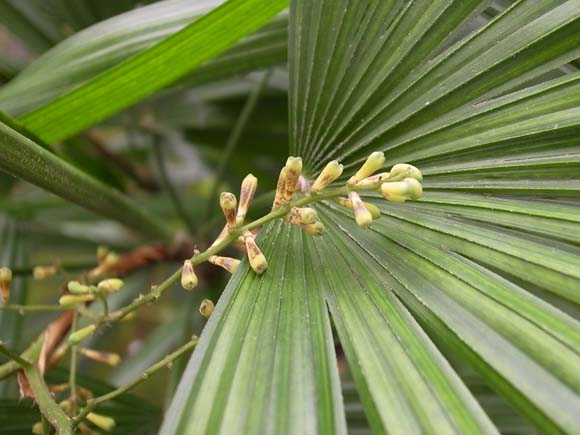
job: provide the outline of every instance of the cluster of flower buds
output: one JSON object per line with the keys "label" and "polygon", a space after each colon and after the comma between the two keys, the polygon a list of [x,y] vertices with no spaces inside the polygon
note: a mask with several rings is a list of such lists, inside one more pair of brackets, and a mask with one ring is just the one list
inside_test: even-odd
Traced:
{"label": "cluster of flower buds", "polygon": [[119,265],[120,261],[120,256],[115,252],[111,251],[106,247],[100,245],[97,249],[96,254],[98,266],[93,269],[89,272],[89,277],[95,277],[109,274]]}
{"label": "cluster of flower buds", "polygon": [[33,278],[36,280],[41,280],[46,279],[53,276],[58,272],[58,268],[55,266],[35,266],[33,269]]}
{"label": "cluster of flower buds", "polygon": [[78,281],[72,281],[68,282],[67,287],[69,294],[63,295],[59,300],[59,304],[64,306],[75,305],[93,301],[99,293],[105,295],[117,292],[123,287],[124,283],[121,279],[115,278],[110,278],[101,281],[95,286],[82,284]]}
{"label": "cluster of flower buds", "polygon": [[317,236],[321,236],[325,229],[324,225],[320,220],[317,213],[313,208],[307,207],[300,208],[298,207],[293,207],[288,215],[288,222],[301,228],[310,235]]}
{"label": "cluster of flower buds", "polygon": [[[379,191],[384,198],[392,202],[404,202],[411,199],[418,199],[422,194],[422,188],[421,184],[422,174],[416,167],[408,164],[398,164],[393,167],[390,172],[374,173],[381,169],[385,161],[384,152],[373,152],[366,160],[356,173],[348,179],[347,184],[351,188],[348,198],[335,198],[336,202],[354,211],[357,224],[364,228],[368,227],[372,222],[380,216],[380,210],[372,204],[363,201],[357,191]],[[331,161],[322,171],[312,186],[311,192],[318,193],[335,180],[342,175],[343,167],[336,161]]]}
{"label": "cluster of flower buds", "polygon": [[4,267],[0,268],[0,294],[5,304],[8,304],[10,299],[10,291],[12,280],[12,273],[11,269]]}

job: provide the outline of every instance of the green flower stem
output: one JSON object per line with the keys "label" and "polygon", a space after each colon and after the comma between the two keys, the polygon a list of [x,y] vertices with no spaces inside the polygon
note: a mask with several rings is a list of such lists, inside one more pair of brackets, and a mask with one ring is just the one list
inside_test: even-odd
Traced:
{"label": "green flower stem", "polygon": [[39,407],[42,414],[49,421],[51,425],[55,427],[59,435],[70,435],[73,433],[72,426],[72,421],[57,404],[54,400],[49,390],[44,381],[43,377],[35,364],[29,367],[24,369],[25,374],[31,389],[34,394],[34,398]]}
{"label": "green flower stem", "polygon": [[48,305],[26,305],[10,304],[5,305],[0,305],[0,310],[26,311],[65,311],[76,310],[75,306]]}
{"label": "green flower stem", "polygon": [[[72,414],[76,413],[77,394],[76,381],[76,376],[78,357],[77,348],[79,347],[76,345],[71,345],[70,352],[69,383],[69,387],[70,393],[72,400],[71,399]],[[77,329],[78,321],[78,315],[76,312],[73,317],[70,333],[74,333]]]}
{"label": "green flower stem", "polygon": [[[302,207],[309,204],[323,200],[330,199],[344,194],[356,189],[352,186],[345,185],[341,187],[330,189],[323,193],[306,196],[290,204],[286,204],[275,210],[252,222],[233,230],[220,242],[216,245],[212,246],[202,253],[195,255],[191,258],[192,265],[198,265],[207,261],[212,255],[216,255],[228,246],[240,236],[246,232],[263,225],[273,220],[286,216],[292,207]],[[139,296],[128,305],[121,309],[115,317],[102,318],[97,324],[98,328],[109,324],[119,320],[138,309],[144,305],[159,299],[172,285],[180,279],[182,268],[180,268],[163,282],[144,295]]]}
{"label": "green flower stem", "polygon": [[68,435],[72,434],[72,421],[63,411],[54,400],[44,381],[43,377],[39,371],[37,365],[28,360],[37,361],[42,346],[43,340],[39,339],[32,344],[21,356],[7,348],[0,341],[0,352],[5,354],[13,360],[8,363],[0,366],[0,379],[13,372],[11,364],[16,365],[16,369],[23,369],[30,387],[34,395],[34,398],[39,407],[42,414],[54,427],[58,429],[58,433],[62,435]]}
{"label": "green flower stem", "polygon": [[115,398],[129,391],[139,384],[143,382],[160,370],[171,365],[179,357],[196,346],[198,342],[198,336],[194,336],[188,342],[147,369],[137,378],[127,384],[101,396],[88,400],[85,407],[81,411],[74,419],[74,428],[96,407],[102,403]]}

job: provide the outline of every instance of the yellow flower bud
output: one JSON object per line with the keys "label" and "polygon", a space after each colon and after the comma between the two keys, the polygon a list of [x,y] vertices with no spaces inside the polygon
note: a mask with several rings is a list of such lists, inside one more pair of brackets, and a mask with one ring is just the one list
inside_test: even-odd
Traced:
{"label": "yellow flower bud", "polygon": [[76,281],[69,281],[67,285],[68,290],[70,293],[77,294],[83,294],[90,293],[91,290],[89,286],[81,284],[80,282]]}
{"label": "yellow flower bud", "polygon": [[267,269],[268,265],[267,261],[260,249],[255,242],[254,238],[251,232],[246,232],[244,235],[245,244],[247,253],[251,268],[258,274],[262,274]]}
{"label": "yellow flower bud", "polygon": [[65,295],[61,296],[59,300],[59,304],[64,306],[82,304],[86,302],[93,301],[96,297],[92,294],[80,294],[78,295]]}
{"label": "yellow flower bud", "polygon": [[120,261],[120,255],[114,252],[109,252],[105,257],[103,261],[103,263],[107,268],[111,268],[116,266],[118,265]]}
{"label": "yellow flower bud", "polygon": [[384,198],[392,202],[404,202],[409,199],[418,199],[422,194],[422,187],[419,181],[413,178],[407,178],[402,181],[394,182],[386,182],[381,185],[381,192]]}
{"label": "yellow flower bud", "polygon": [[187,259],[184,263],[181,276],[181,284],[184,289],[189,290],[195,288],[198,284],[198,279],[193,267],[191,260]]}
{"label": "yellow flower bud", "polygon": [[123,287],[124,283],[121,279],[115,278],[109,278],[111,279],[106,279],[98,283],[97,287],[101,292],[108,293],[116,292],[118,291]]}
{"label": "yellow flower bud", "polygon": [[86,419],[101,429],[107,431],[111,431],[115,426],[115,421],[113,418],[103,415],[97,414],[91,411],[86,417]]}
{"label": "yellow flower bud", "polygon": [[71,333],[68,339],[69,344],[74,345],[78,344],[90,336],[94,333],[96,329],[96,325],[92,324]]}
{"label": "yellow flower bud", "polygon": [[423,178],[419,169],[411,165],[407,164],[396,164],[391,170],[388,177],[385,181],[400,181],[406,178],[413,178],[421,182]]}
{"label": "yellow flower bud", "polygon": [[312,224],[301,225],[304,231],[313,236],[317,237],[322,236],[325,230],[325,226],[324,225],[321,221],[318,221]]}
{"label": "yellow flower bud", "polygon": [[340,177],[343,171],[343,165],[336,160],[332,160],[334,161],[329,162],[323,170],[319,175],[312,186],[311,191],[314,192],[320,192],[326,187]]}
{"label": "yellow flower bud", "polygon": [[228,257],[224,257],[213,255],[208,260],[210,263],[221,267],[233,274],[237,269],[240,263],[240,260],[234,258]]}
{"label": "yellow flower bud", "polygon": [[104,352],[86,348],[82,348],[78,350],[80,354],[92,360],[106,364],[114,367],[118,365],[121,360],[120,356],[118,354],[111,352]]}
{"label": "yellow flower bud", "polygon": [[248,174],[242,182],[240,193],[240,199],[239,203],[236,217],[236,221],[238,225],[242,225],[244,221],[250,204],[253,198],[257,188],[257,178],[251,174]]}
{"label": "yellow flower bud", "polygon": [[33,269],[33,278],[36,280],[42,280],[53,276],[57,273],[58,269],[54,266],[35,266]]}
{"label": "yellow flower bud", "polygon": [[10,299],[10,289],[12,281],[12,273],[11,269],[4,267],[0,268],[0,293],[4,302],[4,303],[8,304]]}
{"label": "yellow flower bud", "polygon": [[302,159],[299,157],[288,157],[285,167],[286,169],[286,183],[284,195],[284,202],[287,203],[291,202],[292,198],[297,186],[302,170]]}
{"label": "yellow flower bud", "polygon": [[232,193],[226,192],[222,192],[220,196],[220,205],[226,219],[228,228],[233,229],[236,225],[236,208],[237,204],[236,197]]}
{"label": "yellow flower bud", "polygon": [[294,207],[291,211],[288,217],[288,221],[293,224],[298,225],[309,224],[313,224],[319,220],[317,213],[313,208],[307,207],[302,208]]}
{"label": "yellow flower bud", "polygon": [[357,172],[356,174],[351,177],[348,181],[348,185],[354,185],[360,181],[370,176],[375,172],[381,168],[385,160],[384,152],[373,152]]}
{"label": "yellow flower bud", "polygon": [[98,246],[97,249],[96,254],[97,262],[99,263],[103,262],[109,253],[109,249],[107,247],[103,246]]}
{"label": "yellow flower bud", "polygon": [[350,192],[349,197],[354,207],[355,217],[357,224],[361,227],[365,228],[369,226],[373,220],[372,215],[363,202],[357,192]]}
{"label": "yellow flower bud", "polygon": [[287,172],[287,168],[283,167],[280,172],[278,180],[277,185],[273,206],[273,210],[278,208],[284,203],[284,199],[286,190]]}
{"label": "yellow flower bud", "polygon": [[200,314],[207,319],[209,319],[214,310],[215,307],[213,302],[212,301],[208,299],[204,299],[201,303],[199,309]]}
{"label": "yellow flower bud", "polygon": [[[366,208],[371,214],[374,220],[380,217],[381,215],[380,209],[373,204],[367,202],[363,202],[363,203]],[[335,202],[336,202],[341,205],[352,210],[354,210],[354,206],[351,200],[347,198],[338,197],[340,198],[335,198]]]}
{"label": "yellow flower bud", "polygon": [[44,433],[43,429],[43,425],[42,422],[36,422],[32,427],[32,434],[38,435],[42,435]]}

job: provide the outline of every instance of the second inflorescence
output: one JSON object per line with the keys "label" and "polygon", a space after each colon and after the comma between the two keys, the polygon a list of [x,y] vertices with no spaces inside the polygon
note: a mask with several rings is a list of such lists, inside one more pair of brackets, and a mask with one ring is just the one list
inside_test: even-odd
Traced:
{"label": "second inflorescence", "polygon": [[[373,204],[363,201],[358,192],[369,191],[377,191],[388,201],[399,203],[420,198],[422,194],[422,173],[415,167],[408,164],[395,164],[389,172],[376,173],[382,169],[385,159],[384,152],[373,152],[353,176],[349,178],[346,183],[330,191],[321,192],[343,175],[343,165],[336,160],[329,162],[315,180],[311,183],[302,176],[302,159],[298,157],[289,157],[280,172],[271,213],[259,220],[264,222],[285,216],[288,222],[299,227],[311,236],[320,236],[325,232],[325,228],[315,209],[306,205],[330,198],[340,205],[353,210],[356,223],[361,227],[366,228],[381,215],[379,208]],[[229,192],[221,193],[219,202],[226,220],[225,226],[211,247],[216,246],[229,236],[235,236],[234,241],[244,245],[250,266],[258,275],[264,273],[268,266],[268,262],[256,242],[254,233],[244,229],[244,221],[257,187],[257,178],[250,173],[242,182],[238,203],[236,196]],[[181,278],[182,287],[189,290],[197,287],[198,281],[192,260],[185,260]],[[207,260],[233,274],[241,261],[234,258],[211,255]],[[301,191],[305,196],[298,200],[294,200],[296,191]]]}

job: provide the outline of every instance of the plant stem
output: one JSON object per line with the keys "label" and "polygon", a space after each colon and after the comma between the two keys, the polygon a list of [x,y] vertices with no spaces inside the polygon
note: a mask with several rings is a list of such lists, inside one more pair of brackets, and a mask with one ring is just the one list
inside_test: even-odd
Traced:
{"label": "plant stem", "polygon": [[50,435],[50,424],[49,422],[43,414],[41,414],[42,430],[42,434],[45,435]]}
{"label": "plant stem", "polygon": [[31,366],[32,364],[17,353],[6,347],[3,342],[0,341],[0,353],[2,353],[17,363],[23,368],[27,368]]}
{"label": "plant stem", "polygon": [[[71,402],[72,414],[76,413],[77,394],[76,381],[76,375],[78,354],[77,353],[77,345],[71,345],[70,352],[69,382],[69,386],[71,398]],[[78,316],[76,312],[73,317],[71,328],[71,334],[77,330]]]}
{"label": "plant stem", "polygon": [[158,371],[169,365],[186,352],[192,349],[197,345],[198,337],[194,336],[188,342],[147,369],[137,378],[127,384],[101,396],[88,400],[85,407],[81,411],[74,419],[74,425],[75,427],[97,406],[102,403],[115,398],[127,392],[132,389],[137,385],[143,382]]}
{"label": "plant stem", "polygon": [[195,229],[189,216],[181,200],[177,191],[173,185],[168,175],[161,143],[162,137],[159,133],[153,133],[153,149],[161,180],[164,190],[166,190],[172,202],[175,209],[191,235],[194,235]]}
{"label": "plant stem", "polygon": [[35,365],[29,367],[24,369],[25,374],[31,389],[34,394],[34,398],[39,407],[41,412],[52,425],[56,428],[59,435],[70,435],[73,433],[71,420],[58,405],[54,400],[44,381],[43,377]]}
{"label": "plant stem", "polygon": [[0,305],[0,310],[28,311],[65,311],[76,310],[76,307],[72,306],[50,305],[28,305],[10,304],[5,305]]}
{"label": "plant stem", "polygon": [[[307,196],[298,200],[293,203],[283,205],[279,208],[250,223],[232,230],[223,240],[215,245],[211,246],[205,251],[192,257],[191,260],[193,266],[206,262],[212,256],[220,252],[234,241],[241,235],[248,231],[261,226],[273,220],[283,217],[289,212],[292,207],[301,207],[320,200],[329,199],[349,192],[355,188],[349,186],[344,186],[334,189],[329,189],[326,193]],[[103,318],[97,324],[97,328],[117,321],[140,308],[141,306],[159,299],[173,284],[179,280],[182,270],[182,266],[179,269],[159,285],[151,289],[151,291],[133,300],[130,304],[119,310],[115,317]]]}
{"label": "plant stem", "polygon": [[227,140],[223,156],[220,160],[220,165],[217,170],[212,188],[210,192],[208,204],[206,208],[202,222],[206,221],[210,218],[212,209],[215,204],[213,200],[217,195],[220,184],[233,154],[239,143],[239,141],[249,119],[253,113],[260,95],[267,84],[271,76],[271,70],[268,70],[263,76],[261,80],[249,95],[235,124]]}
{"label": "plant stem", "polygon": [[[27,361],[36,361],[40,354],[43,342],[43,336],[41,336],[33,342],[21,355],[22,358]],[[0,365],[0,380],[2,380],[21,368],[20,364],[13,360],[12,360],[4,364]]]}

